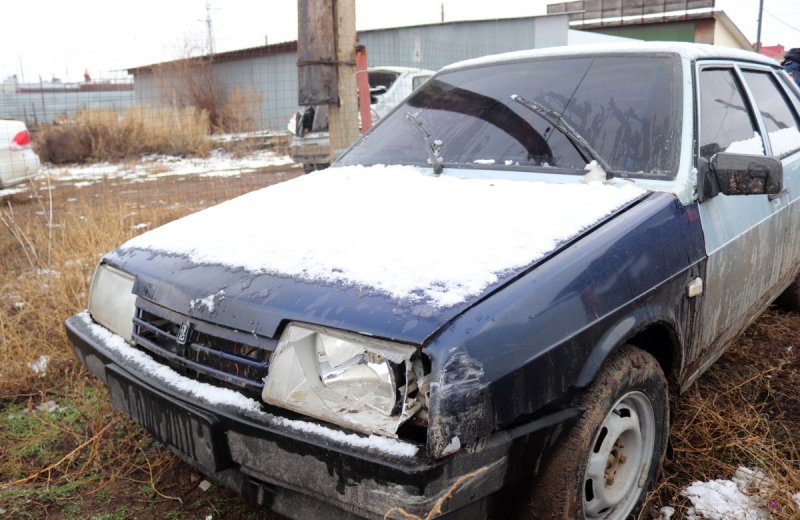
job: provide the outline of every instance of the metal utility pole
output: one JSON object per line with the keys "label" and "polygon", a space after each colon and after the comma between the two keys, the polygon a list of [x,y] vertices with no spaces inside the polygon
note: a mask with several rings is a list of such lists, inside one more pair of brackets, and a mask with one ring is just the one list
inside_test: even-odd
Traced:
{"label": "metal utility pole", "polygon": [[757,31],[756,52],[760,53],[761,47],[762,46],[761,37],[762,28],[763,10],[764,0],[760,0],[759,5],[759,10]]}
{"label": "metal utility pole", "polygon": [[338,104],[329,104],[330,157],[332,161],[336,158],[338,152],[350,146],[359,136],[357,117],[358,109],[355,55],[356,41],[355,16],[355,0],[334,0],[334,39],[336,48]]}
{"label": "metal utility pole", "polygon": [[214,40],[213,33],[210,2],[208,0],[206,3],[206,15],[207,15],[205,20],[207,32],[207,52],[209,55],[213,55],[215,51],[215,44]]}

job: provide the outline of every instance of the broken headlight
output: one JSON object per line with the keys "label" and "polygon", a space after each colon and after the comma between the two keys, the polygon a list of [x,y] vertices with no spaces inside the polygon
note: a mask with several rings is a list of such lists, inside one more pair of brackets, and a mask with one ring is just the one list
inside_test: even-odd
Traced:
{"label": "broken headlight", "polygon": [[90,289],[88,308],[91,315],[94,320],[129,342],[132,338],[133,324],[136,296],[132,293],[134,281],[133,276],[117,268],[101,263],[95,272]]}
{"label": "broken headlight", "polygon": [[418,381],[425,378],[418,348],[326,328],[292,323],[287,326],[271,359],[262,395],[264,402],[365,433],[378,433],[394,436],[398,427],[422,408],[422,400],[418,398]]}

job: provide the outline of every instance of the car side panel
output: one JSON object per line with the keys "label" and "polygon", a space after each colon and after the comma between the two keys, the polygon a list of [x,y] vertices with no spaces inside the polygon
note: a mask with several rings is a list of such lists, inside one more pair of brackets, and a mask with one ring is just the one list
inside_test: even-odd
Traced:
{"label": "car side panel", "polygon": [[787,218],[787,232],[784,247],[789,249],[784,258],[784,271],[788,271],[797,276],[797,271],[800,267],[800,150],[782,160],[784,175],[784,186],[788,217]]}
{"label": "car side panel", "polygon": [[[792,253],[785,258],[786,265],[785,269],[796,273],[800,266],[800,150],[795,152],[783,158],[782,162],[784,174],[784,187],[789,214],[786,241]],[[791,107],[800,123],[800,90],[794,82],[786,79],[785,74],[782,70],[781,73],[785,78],[781,82],[789,101],[790,109]]]}
{"label": "car side panel", "polygon": [[691,356],[703,358],[688,368],[686,386],[720,355],[731,341],[749,325],[776,294],[780,287],[786,284],[789,276],[783,265],[784,257],[793,255],[784,237],[791,220],[784,195],[771,199],[766,195],[729,196],[719,195],[700,204],[700,214],[706,239],[708,259],[704,302],[702,312],[703,317],[698,348]]}
{"label": "car side panel", "polygon": [[704,274],[703,238],[696,205],[682,206],[673,195],[657,192],[569,246],[502,290],[460,315],[425,348],[432,361],[431,416],[437,420],[429,426],[429,446],[435,454],[458,437],[461,445],[469,444],[495,430],[524,421],[549,407],[567,406],[576,389],[590,382],[608,354],[649,324],[664,324],[674,331],[681,346],[690,344],[700,299],[686,297],[686,284]]}
{"label": "car side panel", "polygon": [[28,148],[20,150],[0,149],[0,187],[6,187],[23,182],[28,179],[36,175],[40,166],[39,159],[35,152]]}

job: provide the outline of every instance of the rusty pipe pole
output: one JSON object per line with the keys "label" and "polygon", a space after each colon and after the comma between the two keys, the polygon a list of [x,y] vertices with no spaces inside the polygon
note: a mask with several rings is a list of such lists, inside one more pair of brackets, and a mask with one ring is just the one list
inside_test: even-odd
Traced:
{"label": "rusty pipe pole", "polygon": [[359,103],[360,123],[360,129],[362,134],[366,133],[371,127],[371,103],[370,88],[367,67],[367,52],[365,46],[361,45],[356,45],[356,73]]}

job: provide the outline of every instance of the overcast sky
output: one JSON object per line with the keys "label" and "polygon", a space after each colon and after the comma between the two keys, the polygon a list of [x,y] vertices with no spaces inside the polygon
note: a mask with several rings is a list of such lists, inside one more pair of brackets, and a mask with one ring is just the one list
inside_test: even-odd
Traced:
{"label": "overcast sky", "polygon": [[[0,22],[0,79],[15,74],[24,76],[25,81],[36,81],[54,76],[67,80],[80,80],[86,68],[95,78],[107,76],[109,71],[185,56],[187,47],[203,46],[206,33],[206,0],[138,0],[134,1],[82,0],[28,0],[4,6]],[[546,13],[546,5],[554,0],[399,0],[356,0],[356,21],[358,30],[439,22],[443,3],[446,21],[539,15]],[[210,0],[210,13],[217,52],[296,39],[297,13],[296,0]],[[786,47],[800,47],[800,2],[796,0],[764,0],[765,11],[761,38],[765,45],[782,44]],[[725,10],[748,38],[755,42],[759,0],[717,0],[717,7]]]}

